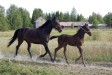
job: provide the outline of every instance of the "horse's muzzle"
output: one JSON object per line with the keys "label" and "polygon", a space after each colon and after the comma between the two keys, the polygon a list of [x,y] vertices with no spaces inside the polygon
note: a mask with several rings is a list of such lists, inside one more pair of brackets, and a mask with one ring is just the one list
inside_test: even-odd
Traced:
{"label": "horse's muzzle", "polygon": [[62,32],[62,30],[59,30],[59,32]]}
{"label": "horse's muzzle", "polygon": [[92,36],[92,33],[90,32],[86,33],[90,36]]}

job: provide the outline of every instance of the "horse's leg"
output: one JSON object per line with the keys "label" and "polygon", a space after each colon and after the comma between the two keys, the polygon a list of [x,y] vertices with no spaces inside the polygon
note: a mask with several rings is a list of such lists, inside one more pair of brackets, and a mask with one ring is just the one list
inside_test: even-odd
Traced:
{"label": "horse's leg", "polygon": [[68,45],[65,45],[64,48],[64,53],[65,59],[68,65],[69,65],[66,54],[66,46]]}
{"label": "horse's leg", "polygon": [[75,63],[76,62],[82,57],[81,53],[81,49],[78,47],[77,47],[79,50],[80,55],[77,59],[76,57]]}
{"label": "horse's leg", "polygon": [[81,54],[78,58],[77,57],[75,61],[77,64],[77,61],[81,58]]}
{"label": "horse's leg", "polygon": [[45,53],[39,56],[39,58],[44,57],[47,53],[45,49]]}
{"label": "horse's leg", "polygon": [[46,51],[44,54],[39,56],[40,57],[44,57],[48,52],[51,59],[52,63],[53,61],[53,60],[49,49],[47,43],[43,44]]}
{"label": "horse's leg", "polygon": [[[47,53],[47,51],[45,49],[45,53],[40,55],[39,58],[40,58],[44,57]],[[44,45],[44,47],[45,47],[45,46]]]}
{"label": "horse's leg", "polygon": [[57,46],[59,47],[55,48],[54,57],[54,62],[56,59],[56,55],[58,50],[62,48],[64,46]]}
{"label": "horse's leg", "polygon": [[18,52],[18,50],[20,46],[23,42],[23,40],[21,41],[18,40],[18,45],[16,47],[16,51],[14,55],[14,57],[17,56]]}
{"label": "horse's leg", "polygon": [[84,66],[86,66],[84,62],[83,53],[83,51],[81,47],[79,46],[76,47],[79,49],[80,55],[76,60],[76,61],[80,59],[82,56],[82,62]]}
{"label": "horse's leg", "polygon": [[27,49],[30,56],[31,59],[32,57],[32,55],[30,50],[31,46],[31,45],[32,44],[27,42],[28,46]]}

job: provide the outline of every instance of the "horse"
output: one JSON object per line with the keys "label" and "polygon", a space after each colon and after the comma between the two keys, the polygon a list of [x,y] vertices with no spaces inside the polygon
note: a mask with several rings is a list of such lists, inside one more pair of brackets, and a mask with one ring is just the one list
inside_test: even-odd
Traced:
{"label": "horse", "polygon": [[63,47],[64,47],[64,54],[66,62],[67,63],[69,64],[67,59],[66,52],[66,47],[67,45],[76,46],[78,48],[80,55],[76,60],[76,62],[81,58],[82,58],[82,62],[85,67],[85,65],[83,55],[83,49],[80,47],[83,45],[84,41],[84,36],[86,32],[90,37],[92,34],[88,25],[89,24],[86,24],[81,27],[80,28],[77,32],[76,34],[72,35],[63,34],[59,36],[54,36],[50,37],[50,41],[51,40],[55,38],[58,38],[58,46],[59,47],[55,48],[54,57],[54,61],[56,59],[56,55],[57,51]]}
{"label": "horse", "polygon": [[17,56],[18,52],[18,50],[20,46],[23,42],[23,41],[27,41],[26,42],[28,45],[27,49],[31,59],[32,57],[32,55],[30,51],[31,43],[38,44],[39,44],[43,45],[45,49],[45,53],[39,56],[39,57],[43,57],[48,53],[52,62],[53,62],[53,59],[51,55],[50,51],[48,47],[49,37],[50,39],[50,34],[53,28],[54,28],[59,32],[63,31],[62,30],[61,25],[60,27],[59,20],[55,17],[53,17],[53,18],[46,21],[43,25],[38,28],[21,28],[16,30],[13,36],[7,46],[8,48],[18,37],[18,45],[16,46],[16,50],[14,56],[14,57]]}

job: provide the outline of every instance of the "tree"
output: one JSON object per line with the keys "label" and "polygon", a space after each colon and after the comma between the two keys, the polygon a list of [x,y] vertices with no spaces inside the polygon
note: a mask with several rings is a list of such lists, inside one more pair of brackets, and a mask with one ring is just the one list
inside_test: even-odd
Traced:
{"label": "tree", "polygon": [[71,21],[76,21],[77,13],[75,8],[73,6],[71,13]]}
{"label": "tree", "polygon": [[0,31],[4,31],[9,29],[9,28],[6,17],[4,16],[5,12],[5,11],[4,7],[0,6]]}
{"label": "tree", "polygon": [[36,7],[33,11],[31,22],[33,24],[35,24],[35,22],[34,22],[38,17],[43,16],[43,11],[40,9],[36,9]]}
{"label": "tree", "polygon": [[80,22],[84,22],[85,20],[84,16],[81,14],[77,16],[77,21]]}
{"label": "tree", "polygon": [[49,12],[48,15],[46,12],[45,17],[45,19],[51,19],[51,15],[52,16]]}
{"label": "tree", "polygon": [[56,12],[55,16],[59,18],[60,14],[59,11],[56,11]]}
{"label": "tree", "polygon": [[29,12],[25,9],[21,8],[19,8],[20,13],[21,11],[22,23],[23,23],[22,27],[33,27],[31,25],[31,21]]}
{"label": "tree", "polygon": [[110,27],[112,27],[112,13],[109,13],[105,15],[104,18],[105,23]]}
{"label": "tree", "polygon": [[9,22],[11,30],[12,29],[16,29],[21,28],[23,24],[22,25],[23,20],[22,22],[21,12],[20,12],[18,7],[14,5],[11,5],[7,11],[7,18]]}
{"label": "tree", "polygon": [[59,20],[62,21],[64,20],[64,15],[61,11],[59,15],[61,16],[59,16]]}
{"label": "tree", "polygon": [[97,14],[97,21],[100,23],[104,23],[103,17],[99,14]]}
{"label": "tree", "polygon": [[93,27],[96,28],[97,28],[99,23],[104,23],[104,21],[101,15],[99,14],[97,14],[93,12],[91,16],[90,14],[88,21],[93,24]]}
{"label": "tree", "polygon": [[65,12],[67,13],[64,13],[64,16],[63,21],[67,21],[65,22],[70,21],[70,17],[69,12]]}
{"label": "tree", "polygon": [[95,19],[93,21],[93,26],[91,27],[95,28],[99,28],[98,27],[99,22]]}
{"label": "tree", "polygon": [[46,20],[48,16],[48,13],[44,13],[43,16]]}

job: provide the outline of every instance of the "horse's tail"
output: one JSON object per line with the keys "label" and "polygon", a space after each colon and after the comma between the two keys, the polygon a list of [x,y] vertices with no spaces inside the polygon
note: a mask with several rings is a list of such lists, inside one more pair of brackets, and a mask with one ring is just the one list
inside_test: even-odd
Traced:
{"label": "horse's tail", "polygon": [[17,29],[14,34],[7,46],[8,47],[16,40],[18,36],[18,31],[21,29]]}
{"label": "horse's tail", "polygon": [[53,36],[49,38],[51,39],[49,40],[55,39],[53,38],[58,38],[60,36]]}

